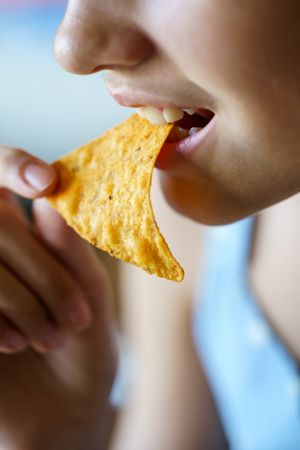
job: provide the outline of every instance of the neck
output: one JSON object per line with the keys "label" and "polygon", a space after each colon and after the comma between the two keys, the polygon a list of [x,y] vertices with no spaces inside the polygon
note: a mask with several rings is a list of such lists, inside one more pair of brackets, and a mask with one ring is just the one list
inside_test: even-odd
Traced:
{"label": "neck", "polygon": [[300,243],[300,196],[299,194],[273,207],[266,210],[259,216],[254,236],[252,256],[249,271],[249,278],[256,297],[259,304],[275,331],[282,339],[285,344],[299,362],[300,360]]}

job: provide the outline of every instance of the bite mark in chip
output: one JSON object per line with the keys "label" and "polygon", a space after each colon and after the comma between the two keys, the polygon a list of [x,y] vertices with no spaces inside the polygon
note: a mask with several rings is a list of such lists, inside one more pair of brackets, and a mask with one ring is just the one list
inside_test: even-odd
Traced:
{"label": "bite mark in chip", "polygon": [[60,181],[56,190],[48,199],[50,203],[64,218],[68,224],[82,237],[92,244],[116,257],[139,267],[152,274],[175,281],[183,281],[184,271],[174,257],[160,232],[154,217],[150,196],[150,190],[155,160],[173,126],[155,126],[136,114],[106,133],[101,137],[73,151],[60,159],[53,164],[58,172]]}

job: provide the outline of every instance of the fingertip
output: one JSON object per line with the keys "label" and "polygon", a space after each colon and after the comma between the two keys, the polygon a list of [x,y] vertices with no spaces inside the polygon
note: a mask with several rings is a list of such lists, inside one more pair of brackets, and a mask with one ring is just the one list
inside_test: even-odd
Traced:
{"label": "fingertip", "polygon": [[80,299],[76,303],[72,304],[67,312],[66,317],[66,324],[70,326],[73,330],[77,332],[81,332],[89,328],[92,322],[92,312],[90,306],[84,300]]}
{"label": "fingertip", "polygon": [[5,188],[21,196],[32,199],[51,193],[55,188],[58,178],[55,168],[42,160],[21,149],[15,148],[0,147],[0,187]]}
{"label": "fingertip", "polygon": [[1,340],[0,346],[0,350],[1,352],[9,354],[18,353],[25,350],[28,346],[29,344],[26,338],[18,332],[12,329],[8,329],[5,335]]}
{"label": "fingertip", "polygon": [[22,176],[23,180],[27,185],[33,191],[32,198],[38,198],[50,194],[54,190],[56,186],[58,181],[58,177],[57,173],[53,167],[43,162],[37,161],[29,161],[22,167]]}
{"label": "fingertip", "polygon": [[40,331],[36,337],[35,336],[35,341],[42,345],[43,347],[48,348],[53,348],[62,346],[64,343],[65,338],[63,333],[58,328],[51,324],[47,323]]}

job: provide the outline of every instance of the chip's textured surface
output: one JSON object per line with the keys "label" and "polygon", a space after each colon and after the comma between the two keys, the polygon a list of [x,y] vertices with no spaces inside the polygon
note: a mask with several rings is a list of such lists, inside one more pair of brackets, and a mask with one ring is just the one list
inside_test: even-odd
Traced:
{"label": "chip's textured surface", "polygon": [[133,116],[107,132],[101,137],[73,151],[54,163],[60,178],[58,188],[48,199],[52,206],[57,209],[69,225],[75,229],[77,233],[92,244],[116,257],[140,267],[149,273],[175,281],[181,281],[185,273],[173,256],[160,232],[155,220],[150,198],[150,188],[155,160],[173,125],[155,126],[137,115]]}

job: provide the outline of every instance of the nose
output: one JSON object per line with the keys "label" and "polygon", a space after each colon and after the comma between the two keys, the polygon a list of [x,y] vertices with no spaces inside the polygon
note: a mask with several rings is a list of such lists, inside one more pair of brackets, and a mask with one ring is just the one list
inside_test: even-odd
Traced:
{"label": "nose", "polygon": [[142,30],[132,20],[128,10],[128,5],[132,0],[124,1],[122,7],[122,2],[111,0],[97,0],[69,0],[67,11],[55,38],[55,50],[56,58],[63,68],[70,72],[78,74],[87,74],[106,69],[125,69],[138,65],[150,57],[154,48],[150,40]]}

